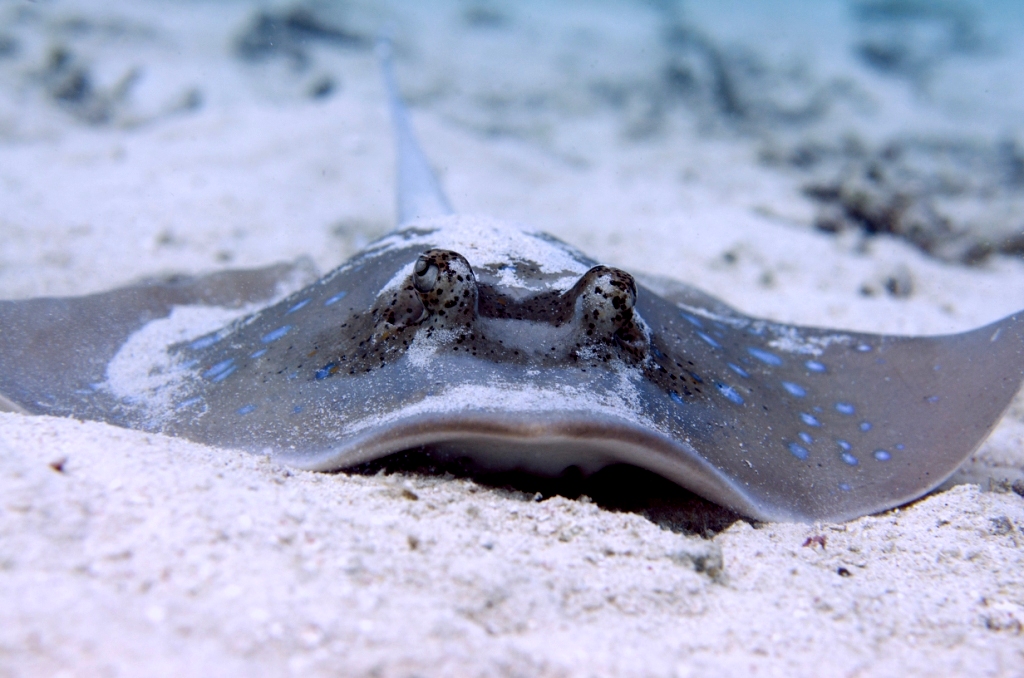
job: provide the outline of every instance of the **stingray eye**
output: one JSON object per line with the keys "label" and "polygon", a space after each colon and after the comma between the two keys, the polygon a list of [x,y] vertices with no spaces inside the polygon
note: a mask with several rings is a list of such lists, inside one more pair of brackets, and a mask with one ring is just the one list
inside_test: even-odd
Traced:
{"label": "stingray eye", "polygon": [[439,270],[436,264],[431,261],[432,260],[423,254],[417,261],[414,268],[414,278],[413,282],[416,289],[420,292],[425,293],[431,291],[434,287],[438,278]]}

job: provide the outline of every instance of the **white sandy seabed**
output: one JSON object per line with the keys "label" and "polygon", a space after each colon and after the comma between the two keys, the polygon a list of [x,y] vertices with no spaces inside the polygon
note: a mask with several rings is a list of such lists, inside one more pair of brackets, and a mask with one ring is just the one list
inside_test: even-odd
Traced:
{"label": "white sandy seabed", "polygon": [[[421,676],[1024,675],[1024,498],[1008,489],[1024,468],[1024,402],[1019,398],[991,437],[944,489],[901,509],[837,525],[735,524],[709,539],[670,532],[634,513],[606,511],[587,499],[545,498],[441,476],[321,474],[291,471],[266,459],[95,423],[0,414],[0,676],[322,675]],[[0,297],[91,292],[160,273],[258,265],[307,255],[326,271],[392,223],[392,157],[384,102],[370,53],[354,51],[334,63],[344,86],[325,102],[242,96],[269,75],[233,61],[223,35],[192,27],[175,5],[156,2],[109,10],[132,25],[170,23],[180,42],[161,46],[194,66],[180,71],[233,92],[196,110],[137,125],[85,126],[24,88],[0,113]],[[626,141],[598,116],[571,126],[574,140],[559,147],[480,135],[425,104],[415,122],[458,207],[540,226],[612,265],[685,279],[752,313],[783,321],[904,334],[965,330],[1024,307],[1024,264],[1005,257],[972,269],[940,263],[895,240],[829,236],[810,230],[811,208],[785,176],[758,167],[744,142],[675,131],[655,142]],[[911,273],[915,290],[908,299],[860,293],[899,267]],[[251,7],[227,3],[206,7],[227,35],[247,22]],[[72,3],[46,6],[38,30],[97,10]]]}

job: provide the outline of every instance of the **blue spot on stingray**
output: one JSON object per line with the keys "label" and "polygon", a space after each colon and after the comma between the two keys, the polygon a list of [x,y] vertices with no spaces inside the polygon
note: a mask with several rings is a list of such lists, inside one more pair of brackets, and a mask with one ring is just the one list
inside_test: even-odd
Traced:
{"label": "blue spot on stingray", "polygon": [[749,378],[749,373],[742,368],[732,363],[727,363],[727,366],[738,375],[744,378]]}
{"label": "blue spot on stingray", "polygon": [[337,363],[333,362],[330,362],[322,368],[318,370],[315,374],[315,379],[319,380],[323,380],[331,375],[331,370],[337,366]]}
{"label": "blue spot on stingray", "polygon": [[805,432],[799,432],[798,436],[804,443],[808,444],[812,444],[814,441],[813,437],[809,434]]}
{"label": "blue spot on stingray", "polygon": [[873,348],[869,345],[865,344],[860,344],[855,348],[859,352],[870,352]]}
{"label": "blue spot on stingray", "polygon": [[840,439],[836,441],[839,447],[848,453],[852,448],[851,444],[844,440]]}
{"label": "blue spot on stingray", "polygon": [[872,429],[872,425],[870,422],[864,421],[860,423],[859,427],[861,431],[866,432]]}
{"label": "blue spot on stingray", "polygon": [[847,492],[851,490],[852,488],[849,484],[845,483],[839,483],[838,487],[841,491]]}
{"label": "blue spot on stingray", "polygon": [[682,317],[690,323],[695,326],[699,328],[705,327],[700,319],[692,315],[685,313],[681,313]]}
{"label": "blue spot on stingray", "polygon": [[848,465],[852,466],[856,466],[859,464],[859,460],[854,456],[850,453],[844,452],[841,456],[842,461]]}
{"label": "blue spot on stingray", "polygon": [[685,403],[681,397],[676,391],[672,390],[669,393],[671,399],[675,402],[680,405],[684,405]]}
{"label": "blue spot on stingray", "polygon": [[329,306],[343,299],[347,295],[347,291],[341,291],[328,299],[324,302],[324,306]]}
{"label": "blue spot on stingray", "polygon": [[809,370],[813,372],[822,373],[826,371],[826,367],[823,363],[813,360],[809,360],[805,362],[805,367]]}
{"label": "blue spot on stingray", "polygon": [[213,345],[218,342],[221,338],[218,334],[213,334],[196,340],[189,345],[189,348],[195,350],[206,348]]}
{"label": "blue spot on stingray", "polygon": [[221,382],[237,370],[237,366],[232,365],[232,366],[216,375],[212,379],[213,382]]}
{"label": "blue spot on stingray", "polygon": [[855,408],[852,404],[844,402],[839,402],[835,404],[835,408],[839,413],[847,415],[853,415],[855,412]]}
{"label": "blue spot on stingray", "polygon": [[789,451],[796,457],[801,460],[806,460],[809,455],[809,451],[805,448],[794,442],[790,442],[788,446]]}
{"label": "blue spot on stingray", "polygon": [[240,415],[246,415],[256,410],[256,406],[252,404],[248,404],[240,408],[236,412]]}
{"label": "blue spot on stingray", "polygon": [[700,384],[704,383],[702,378],[699,375],[692,371],[688,371],[688,374],[693,378],[695,382]]}
{"label": "blue spot on stingray", "polygon": [[887,461],[891,459],[891,456],[889,452],[883,449],[878,449],[873,454],[874,458],[879,461]]}
{"label": "blue spot on stingray", "polygon": [[939,401],[940,397],[936,395],[934,395],[927,398],[927,402],[931,403],[935,403]]}
{"label": "blue spot on stingray", "polygon": [[791,395],[802,398],[802,397],[806,396],[806,391],[804,388],[797,384],[790,382],[783,381],[782,384],[786,391],[788,391]]}
{"label": "blue spot on stingray", "polygon": [[203,377],[208,378],[213,378],[228,370],[233,366],[234,359],[232,358],[220,362],[214,365],[204,372]]}
{"label": "blue spot on stingray", "polygon": [[905,448],[906,447],[902,444],[897,444],[894,446],[896,450],[904,450]]}
{"label": "blue spot on stingray", "polygon": [[772,353],[756,347],[748,347],[747,352],[762,362],[771,366],[781,366],[783,363],[782,359]]}
{"label": "blue spot on stingray", "polygon": [[706,334],[702,332],[697,332],[698,336],[707,343],[714,348],[721,348],[720,344],[713,338]]}
{"label": "blue spot on stingray", "polygon": [[268,349],[264,348],[256,351],[249,356],[254,359],[262,356],[267,353]]}
{"label": "blue spot on stingray", "polygon": [[285,315],[291,314],[303,308],[309,303],[310,299],[307,298],[298,302],[286,311]]}
{"label": "blue spot on stingray", "polygon": [[728,385],[720,383],[716,383],[716,387],[724,397],[734,403],[740,405],[744,404],[744,400],[734,388]]}
{"label": "blue spot on stingray", "polygon": [[289,325],[285,325],[265,335],[261,339],[261,343],[271,343],[285,336],[290,330],[293,327]]}
{"label": "blue spot on stingray", "polygon": [[179,409],[178,410],[186,408],[196,404],[202,402],[203,398],[198,396],[186,400],[178,404],[175,409]]}
{"label": "blue spot on stingray", "polygon": [[814,427],[820,427],[821,425],[820,421],[812,415],[807,413],[800,413],[800,417],[804,424]]}
{"label": "blue spot on stingray", "polygon": [[297,405],[293,407],[292,412],[295,414],[301,413],[303,409],[302,406]]}

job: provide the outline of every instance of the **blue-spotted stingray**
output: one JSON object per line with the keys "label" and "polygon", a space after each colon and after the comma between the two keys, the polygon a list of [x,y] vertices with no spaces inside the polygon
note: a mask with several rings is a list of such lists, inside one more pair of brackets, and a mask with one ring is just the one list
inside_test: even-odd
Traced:
{"label": "blue-spotted stingray", "polygon": [[603,266],[550,235],[516,229],[495,220],[454,215],[415,139],[385,54],[383,61],[398,149],[398,228],[334,271],[282,299],[273,299],[277,284],[297,271],[289,266],[150,282],[90,296],[0,302],[0,409],[90,419],[274,456],[288,464],[312,470],[338,470],[406,449],[428,447],[440,454],[468,456],[486,468],[557,474],[572,465],[587,473],[618,461],[649,469],[704,497],[755,519],[786,521],[844,520],[896,506],[927,493],[950,475],[993,429],[1024,379],[1024,311],[969,333],[935,337],[895,337],[786,325],[747,316],[691,287]]}

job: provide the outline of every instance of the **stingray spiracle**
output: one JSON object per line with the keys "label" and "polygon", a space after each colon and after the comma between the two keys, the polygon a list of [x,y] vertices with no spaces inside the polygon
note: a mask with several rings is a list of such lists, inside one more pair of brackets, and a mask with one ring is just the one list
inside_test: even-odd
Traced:
{"label": "stingray spiracle", "polygon": [[632,275],[619,269],[605,266],[595,266],[585,273],[567,294],[575,296],[574,322],[577,333],[577,341],[584,343],[597,343],[614,341],[639,357],[646,355],[649,342],[641,322],[634,312],[637,299],[637,286]]}

